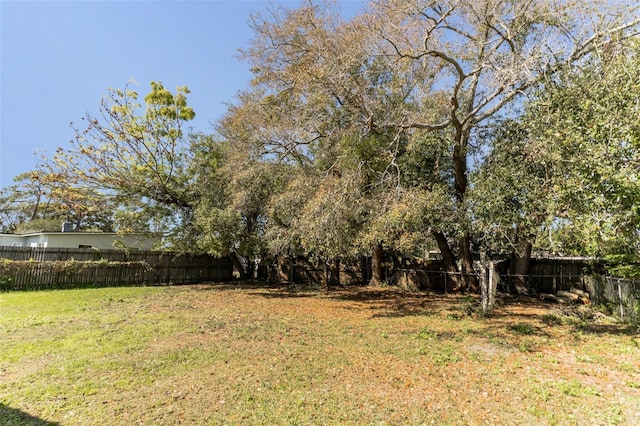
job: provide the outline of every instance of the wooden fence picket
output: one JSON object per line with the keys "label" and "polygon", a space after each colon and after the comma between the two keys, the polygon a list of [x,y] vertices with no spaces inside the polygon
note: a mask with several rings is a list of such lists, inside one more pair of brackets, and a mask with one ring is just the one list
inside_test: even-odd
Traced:
{"label": "wooden fence picket", "polygon": [[[233,279],[233,264],[227,256],[218,258],[207,255],[189,255],[152,251],[137,251],[129,253],[119,250],[106,250],[55,248],[29,248],[0,246],[0,290],[18,290],[77,287],[93,287],[123,285],[139,285],[168,283],[170,278],[172,283],[196,283],[212,281],[228,281]],[[64,262],[72,262],[72,271],[62,268]],[[16,267],[6,266],[13,262],[21,263]]]}

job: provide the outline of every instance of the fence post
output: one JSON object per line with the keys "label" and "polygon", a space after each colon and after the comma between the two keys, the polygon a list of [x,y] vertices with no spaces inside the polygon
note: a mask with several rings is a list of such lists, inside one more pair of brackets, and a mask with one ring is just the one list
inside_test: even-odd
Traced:
{"label": "fence post", "polygon": [[490,310],[489,295],[490,291],[491,273],[487,266],[485,253],[481,251],[480,258],[480,279],[481,299],[482,311],[483,315],[487,315]]}
{"label": "fence post", "polygon": [[496,283],[495,270],[495,265],[493,261],[487,261],[485,252],[481,252],[480,257],[480,276],[481,296],[483,315],[489,315],[493,312],[495,304]]}
{"label": "fence post", "polygon": [[170,269],[171,265],[170,264],[170,256],[165,256],[166,260],[166,266],[165,283],[168,284],[170,283],[171,276]]}
{"label": "fence post", "polygon": [[489,261],[488,283],[490,311],[493,312],[495,305],[495,300],[497,287],[497,283],[499,278],[496,274],[494,261]]}
{"label": "fence post", "polygon": [[624,323],[624,311],[623,300],[621,284],[620,279],[617,279],[616,282],[618,289],[618,296],[619,300],[620,312],[621,319]]}

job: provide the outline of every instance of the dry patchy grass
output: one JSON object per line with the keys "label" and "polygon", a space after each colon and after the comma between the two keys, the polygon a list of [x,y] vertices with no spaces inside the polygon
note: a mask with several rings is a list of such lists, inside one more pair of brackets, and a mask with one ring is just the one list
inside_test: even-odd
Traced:
{"label": "dry patchy grass", "polygon": [[635,330],[616,325],[568,321],[555,314],[550,306],[528,301],[502,300],[493,318],[477,316],[477,300],[467,296],[405,293],[393,288],[359,288],[331,290],[255,286],[248,284],[213,284],[194,286],[103,289],[0,294],[0,424],[157,424],[237,425],[310,424],[324,425],[413,424],[635,424],[640,422],[640,350]]}

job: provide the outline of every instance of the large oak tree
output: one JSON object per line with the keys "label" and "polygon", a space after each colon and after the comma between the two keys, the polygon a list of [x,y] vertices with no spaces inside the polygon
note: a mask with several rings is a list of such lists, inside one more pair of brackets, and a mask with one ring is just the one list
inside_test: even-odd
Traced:
{"label": "large oak tree", "polygon": [[[256,154],[312,167],[313,173],[332,177],[317,187],[326,192],[335,185],[335,176],[372,177],[366,184],[377,184],[375,191],[363,191],[360,198],[374,200],[358,227],[363,235],[375,235],[374,223],[389,223],[380,219],[397,210],[398,204],[406,206],[404,194],[421,193],[417,200],[428,200],[422,210],[447,212],[441,216],[422,214],[424,230],[436,241],[449,272],[468,279],[459,279],[460,286],[473,284],[472,251],[473,214],[468,199],[472,155],[488,148],[479,131],[490,119],[514,116],[522,99],[538,85],[563,70],[586,60],[596,51],[633,35],[638,25],[637,4],[606,2],[560,1],[383,0],[372,2],[366,11],[346,22],[330,4],[311,2],[295,10],[274,10],[270,16],[254,16],[255,39],[245,54],[254,72],[253,86],[242,94],[223,124],[227,138],[250,143]],[[425,139],[446,145],[439,151],[449,159],[433,165],[441,179],[436,186],[420,180],[409,185],[402,178],[401,159],[414,139]],[[356,170],[339,169],[349,155],[344,149],[354,138],[359,142],[377,140],[372,149],[376,162],[359,161]],[[317,208],[307,212],[318,216]],[[381,242],[373,240],[374,248]]]}

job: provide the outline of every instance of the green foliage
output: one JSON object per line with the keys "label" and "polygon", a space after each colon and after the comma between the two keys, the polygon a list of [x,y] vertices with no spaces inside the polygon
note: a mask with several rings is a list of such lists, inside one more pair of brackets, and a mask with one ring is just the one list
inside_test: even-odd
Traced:
{"label": "green foliage", "polygon": [[509,328],[512,331],[518,334],[526,335],[530,335],[534,333],[534,329],[528,324],[522,323],[515,323],[517,324],[510,325]]}
{"label": "green foliage", "polygon": [[77,127],[72,123],[75,134],[71,149],[59,149],[52,158],[46,159],[41,180],[54,200],[59,199],[71,206],[83,217],[92,212],[85,210],[101,206],[110,212],[109,223],[114,230],[145,232],[169,231],[188,221],[191,213],[194,196],[186,169],[191,159],[184,129],[185,123],[194,118],[195,112],[187,104],[186,97],[189,91],[186,87],[177,87],[175,95],[158,82],[151,82],[151,91],[144,97],[144,105],[138,101],[138,93],[128,87],[124,89],[111,89],[101,103],[99,115],[88,114],[83,118],[84,128]]}
{"label": "green foliage", "polygon": [[640,279],[640,257],[636,254],[611,254],[603,256],[603,260],[606,273],[615,277],[635,279]]}
{"label": "green foliage", "polygon": [[21,233],[45,231],[59,231],[63,222],[71,222],[79,230],[88,230],[110,232],[114,230],[113,205],[96,191],[89,188],[74,187],[67,182],[58,181],[41,169],[19,175],[14,178],[15,184],[4,188],[0,192],[0,226],[4,232],[13,233]]}
{"label": "green foliage", "polygon": [[458,363],[462,360],[453,346],[446,345],[442,345],[435,348],[431,355],[433,362],[434,366],[446,366],[452,364]]}
{"label": "green foliage", "polygon": [[387,202],[386,209],[380,209],[372,220],[368,229],[361,236],[362,245],[372,245],[375,241],[382,242],[384,247],[399,251],[403,253],[422,256],[426,250],[433,249],[433,243],[429,238],[429,230],[433,227],[444,227],[452,233],[456,233],[455,217],[452,213],[454,207],[446,189],[441,186],[434,186],[429,190],[411,189],[398,192],[396,196]]}
{"label": "green foliage", "polygon": [[449,140],[450,136],[445,132],[418,132],[408,139],[402,155],[397,159],[399,167],[402,171],[401,176],[403,186],[410,188],[417,188],[429,190],[434,186],[441,186],[446,183],[450,185],[452,181],[452,173],[451,157]]}
{"label": "green foliage", "polygon": [[479,241],[491,252],[498,254],[509,254],[519,249],[518,243],[522,240],[534,242],[546,223],[554,217],[556,207],[552,194],[547,189],[553,184],[555,177],[553,165],[539,161],[529,142],[530,138],[525,126],[515,120],[500,120],[484,130],[483,137],[489,141],[488,152],[479,168],[471,174],[472,188],[469,195],[469,203],[475,218],[473,225]]}
{"label": "green foliage", "polygon": [[595,396],[599,396],[600,393],[595,387],[586,385],[576,380],[572,380],[567,382],[560,382],[556,385],[562,393],[569,396],[576,397]]}
{"label": "green foliage", "polygon": [[55,232],[60,231],[62,222],[61,218],[41,218],[23,222],[19,224],[13,229],[14,233],[19,234],[38,232]]}
{"label": "green foliage", "polygon": [[546,84],[537,101],[529,107],[526,117],[532,147],[538,152],[538,161],[554,165],[555,182],[550,187],[555,199],[558,220],[554,222],[543,244],[579,253],[601,255],[612,253],[635,252],[640,245],[640,185],[637,177],[640,164],[640,129],[637,125],[638,110],[637,95],[640,91],[640,45],[636,39],[613,47],[599,56],[593,57],[579,68],[560,75],[557,81]]}
{"label": "green foliage", "polygon": [[[472,188],[469,199],[475,219],[474,224],[478,239],[492,251],[505,252],[516,250],[523,239],[535,244],[535,248],[542,251],[594,255],[636,251],[639,246],[640,188],[637,171],[640,164],[638,129],[635,123],[638,111],[635,99],[639,89],[638,61],[640,57],[637,41],[622,43],[603,55],[595,55],[580,66],[559,74],[556,79],[548,80],[530,103],[526,104],[522,115],[516,120],[502,120],[486,128],[481,136],[490,142],[490,149],[478,168],[471,176]],[[619,270],[626,275],[632,272]]]}
{"label": "green foliage", "polygon": [[[519,110],[511,109],[521,94],[530,94],[542,80],[553,79],[559,70],[585,60],[603,43],[608,44],[614,21],[627,19],[624,13],[612,6],[606,8],[611,19],[594,21],[595,34],[583,35],[581,13],[590,16],[604,6],[569,2],[550,6],[539,3],[487,3],[478,9],[473,2],[453,2],[450,9],[419,1],[410,9],[392,1],[373,3],[371,9],[349,21],[344,21],[325,4],[308,4],[294,10],[278,9],[268,18],[257,15],[252,23],[256,34],[249,48],[243,52],[255,72],[251,87],[244,92],[221,122],[220,131],[234,148],[245,152],[254,161],[280,161],[300,167],[292,173],[295,183],[275,193],[270,211],[276,218],[265,216],[265,229],[272,237],[274,251],[288,247],[311,254],[335,256],[365,252],[381,245],[387,250],[417,253],[429,245],[430,235],[437,238],[438,246],[446,252],[447,269],[457,271],[456,255],[464,271],[472,274],[472,240],[499,255],[521,249],[554,226],[560,205],[549,189],[562,184],[565,170],[540,159],[540,146],[531,147],[528,123],[518,123]],[[482,131],[488,120],[504,119],[487,134]],[[453,29],[465,26],[464,35]],[[626,29],[617,33],[624,40]],[[548,46],[541,51],[535,45]]]}
{"label": "green foliage", "polygon": [[338,177],[330,175],[320,180],[318,188],[307,201],[302,210],[302,214],[298,221],[300,232],[299,236],[301,245],[306,252],[325,257],[347,256],[359,253],[359,248],[356,242],[363,228],[367,223],[373,203],[365,197],[361,189],[364,184],[361,180],[348,177]]}
{"label": "green foliage", "polygon": [[194,187],[200,195],[194,204],[194,228],[198,233],[195,243],[199,249],[212,254],[227,254],[233,251],[248,259],[256,259],[264,256],[268,242],[264,238],[267,222],[267,210],[273,196],[281,191],[286,181],[286,172],[288,166],[273,162],[262,162],[252,160],[245,151],[236,151],[227,143],[219,142],[207,137],[203,137],[194,147],[194,152],[199,154],[191,169],[194,176]]}
{"label": "green foliage", "polygon": [[[113,268],[119,268],[138,267],[145,271],[150,271],[151,267],[146,261],[109,261],[105,259],[101,259],[89,261],[78,261],[71,259],[64,261],[37,261],[32,260],[24,261],[17,261],[5,259],[0,259],[0,291],[16,290],[15,285],[16,277],[22,275],[28,275],[34,273],[39,275],[44,274],[51,277],[51,284],[47,286],[54,289],[57,285],[56,282],[75,275],[81,274],[86,271],[102,270]],[[23,289],[38,290],[40,288],[27,284],[20,287]],[[78,283],[74,286],[85,285],[93,285],[90,281],[85,283]]]}
{"label": "green foliage", "polygon": [[550,314],[544,314],[541,319],[545,324],[553,326],[554,325],[559,325],[563,323],[563,318],[562,318],[556,314],[552,313],[548,313]]}
{"label": "green foliage", "polygon": [[[87,114],[75,131],[72,149],[60,149],[43,167],[0,196],[0,218],[4,230],[23,230],[64,218],[89,229],[163,233],[172,249],[220,254],[235,253],[252,260],[287,251],[325,257],[354,256],[380,246],[389,251],[420,255],[437,241],[448,271],[472,273],[473,250],[480,248],[493,256],[528,255],[532,242],[538,250],[587,254],[637,253],[640,246],[639,130],[637,125],[640,66],[635,21],[619,27],[628,17],[618,5],[566,2],[556,4],[504,2],[452,2],[450,10],[422,0],[409,9],[392,0],[376,2],[359,16],[345,22],[327,3],[310,3],[293,10],[275,9],[270,17],[253,16],[254,39],[242,55],[252,64],[253,81],[217,124],[216,135],[189,134],[186,126],[196,113],[187,103],[188,87],[179,85],[173,92],[156,81],[144,97],[130,87],[109,90],[96,115]],[[595,17],[591,34],[583,32],[583,16]]]}

